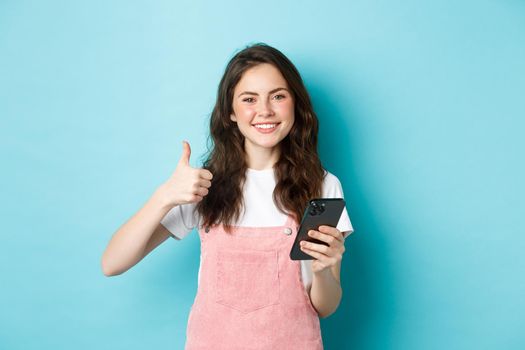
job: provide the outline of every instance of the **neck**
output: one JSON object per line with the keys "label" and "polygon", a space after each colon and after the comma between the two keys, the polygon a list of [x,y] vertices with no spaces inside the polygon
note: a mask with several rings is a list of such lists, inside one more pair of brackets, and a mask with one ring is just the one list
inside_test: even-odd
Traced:
{"label": "neck", "polygon": [[271,169],[276,163],[279,159],[280,155],[280,149],[278,146],[271,148],[265,148],[252,145],[248,143],[245,143],[245,150],[247,157],[247,164],[248,168],[258,170]]}

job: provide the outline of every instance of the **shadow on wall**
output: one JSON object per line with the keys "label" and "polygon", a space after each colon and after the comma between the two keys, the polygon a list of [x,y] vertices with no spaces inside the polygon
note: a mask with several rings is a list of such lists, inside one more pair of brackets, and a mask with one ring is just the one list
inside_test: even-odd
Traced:
{"label": "shadow on wall", "polygon": [[383,339],[388,336],[393,321],[393,313],[391,309],[394,305],[390,267],[388,261],[387,239],[382,238],[389,233],[389,229],[381,226],[380,213],[374,213],[374,209],[360,183],[362,177],[367,175],[359,171],[359,165],[355,160],[360,141],[364,143],[358,127],[354,126],[360,120],[366,120],[366,116],[357,117],[350,92],[344,100],[335,98],[330,92],[336,89],[333,76],[328,82],[326,74],[320,74],[311,79],[312,84],[308,87],[320,122],[319,143],[319,150],[324,167],[338,177],[342,184],[349,214],[355,231],[345,242],[346,250],[343,258],[341,276],[343,292],[343,298],[336,313],[321,321],[323,338],[326,349],[352,349],[369,348],[379,333]]}

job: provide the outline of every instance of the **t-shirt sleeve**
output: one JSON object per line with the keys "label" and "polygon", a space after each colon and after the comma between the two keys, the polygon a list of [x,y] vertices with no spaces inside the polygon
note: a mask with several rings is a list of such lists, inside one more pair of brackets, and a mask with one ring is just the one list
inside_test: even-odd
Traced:
{"label": "t-shirt sleeve", "polygon": [[188,235],[198,224],[198,217],[197,212],[195,209],[196,205],[193,203],[180,205],[174,207],[161,219],[160,223],[177,239],[182,239]]}
{"label": "t-shirt sleeve", "polygon": [[[323,188],[323,198],[344,198],[342,186],[338,178],[334,175],[328,172],[327,173],[324,179]],[[345,207],[342,213],[339,221],[337,225],[337,229],[343,233],[344,239],[354,231],[346,206]]]}

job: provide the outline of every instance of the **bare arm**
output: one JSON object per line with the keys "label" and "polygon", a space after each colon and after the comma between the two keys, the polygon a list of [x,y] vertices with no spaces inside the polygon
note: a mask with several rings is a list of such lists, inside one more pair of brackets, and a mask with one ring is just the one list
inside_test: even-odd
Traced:
{"label": "bare arm", "polygon": [[103,254],[101,263],[104,275],[109,276],[118,275],[126,271],[136,264],[141,260],[156,247],[166,240],[170,235],[169,231],[160,224],[161,220],[171,208],[163,202],[158,191],[156,191],[140,210],[118,229],[111,239]]}
{"label": "bare arm", "polygon": [[327,245],[305,241],[301,242],[301,249],[314,258],[312,262],[313,279],[311,288],[309,293],[312,304],[321,318],[325,318],[335,312],[338,307],[342,297],[342,290],[340,280],[340,274],[342,257],[345,250],[344,243],[344,236],[337,228],[323,225],[319,227],[319,231],[313,230],[309,231],[308,235],[329,244]]}
{"label": "bare arm", "polygon": [[160,222],[165,215],[174,207],[181,204],[198,202],[208,194],[208,189],[211,185],[212,174],[208,170],[189,167],[190,147],[185,142],[182,156],[172,176],[158,188],[144,206],[114,233],[102,256],[101,263],[103,273],[107,276],[119,275],[131,268],[169,237],[170,233]]}
{"label": "bare arm", "polygon": [[[320,318],[325,318],[335,312],[339,305],[342,297],[342,290],[339,278],[339,272],[335,277],[333,269],[326,269],[322,271],[314,273],[312,285],[310,291],[310,299]],[[338,263],[339,267],[340,269],[340,263]]]}

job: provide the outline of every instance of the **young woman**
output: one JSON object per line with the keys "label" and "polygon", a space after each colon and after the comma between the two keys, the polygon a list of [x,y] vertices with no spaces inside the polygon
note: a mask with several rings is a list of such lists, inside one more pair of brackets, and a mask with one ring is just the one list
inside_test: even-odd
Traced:
{"label": "young woman", "polygon": [[210,132],[213,143],[202,169],[189,166],[190,145],[183,141],[183,153],[173,175],[156,190],[148,202],[114,234],[103,255],[102,265],[105,276],[117,275],[129,269],[170,236],[181,239],[197,227],[201,243],[201,261],[198,278],[199,286],[188,320],[186,349],[323,349],[319,317],[326,317],[335,311],[341,299],[340,268],[344,249],[344,238],[354,230],[345,208],[337,227],[321,226],[318,231],[312,230],[309,235],[329,244],[306,243],[301,249],[312,256],[314,260],[294,261],[288,257],[302,216],[309,199],[343,197],[342,186],[336,177],[323,169],[317,151],[318,121],[300,74],[288,58],[275,48],[264,44],[255,44],[237,53],[229,62],[219,85],[217,100],[211,116]]}

